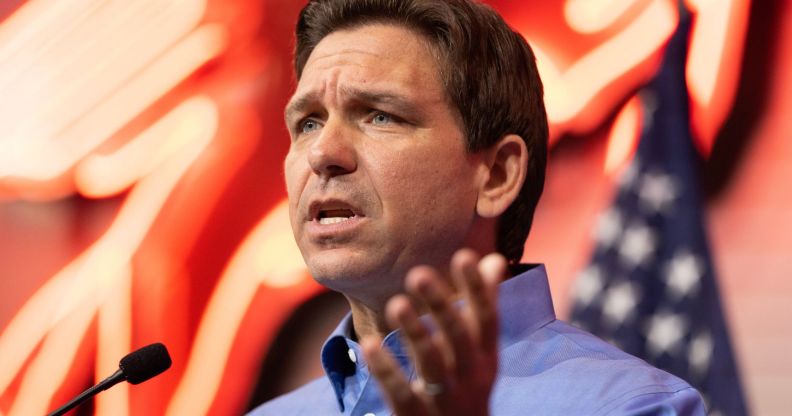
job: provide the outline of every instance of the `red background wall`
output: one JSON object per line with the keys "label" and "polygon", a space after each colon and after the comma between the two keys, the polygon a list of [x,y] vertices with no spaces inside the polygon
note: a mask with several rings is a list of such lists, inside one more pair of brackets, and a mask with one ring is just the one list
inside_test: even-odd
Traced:
{"label": "red background wall", "polygon": [[[41,414],[113,371],[119,357],[136,347],[160,340],[168,344],[175,366],[157,380],[132,388],[117,386],[84,411],[99,414],[235,414],[245,410],[262,361],[278,329],[297,306],[321,290],[305,274],[280,205],[285,195],[280,164],[289,144],[281,111],[294,84],[290,63],[293,26],[302,1],[87,1],[82,3],[11,0],[0,4],[0,414]],[[758,414],[783,414],[792,404],[786,388],[792,383],[792,326],[786,321],[785,305],[792,301],[792,238],[791,153],[786,116],[792,109],[792,30],[780,23],[792,19],[790,2],[731,2],[688,1],[699,9],[698,19],[728,28],[707,40],[710,51],[722,44],[723,55],[705,55],[703,67],[715,70],[711,101],[693,97],[698,144],[703,156],[709,234],[727,315],[751,407]],[[548,181],[524,259],[547,263],[559,315],[566,316],[574,275],[587,263],[596,215],[609,203],[613,182],[632,148],[636,121],[630,122],[630,96],[651,74],[667,35],[662,23],[675,21],[661,12],[675,1],[635,0],[614,16],[592,14],[590,34],[572,25],[562,2],[490,2],[541,51],[540,62],[545,72],[553,134]],[[627,34],[631,40],[603,60],[589,60]],[[634,128],[615,134],[617,119]],[[636,25],[647,15],[655,26]]]}

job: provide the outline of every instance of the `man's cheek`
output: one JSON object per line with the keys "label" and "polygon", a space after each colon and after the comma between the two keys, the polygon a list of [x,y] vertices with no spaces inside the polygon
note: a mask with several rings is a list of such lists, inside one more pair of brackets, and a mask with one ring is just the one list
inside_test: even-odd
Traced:
{"label": "man's cheek", "polygon": [[299,166],[295,164],[293,160],[288,159],[284,165],[284,176],[287,195],[291,205],[295,205],[300,196],[300,188],[303,188],[306,178],[304,174],[298,171]]}

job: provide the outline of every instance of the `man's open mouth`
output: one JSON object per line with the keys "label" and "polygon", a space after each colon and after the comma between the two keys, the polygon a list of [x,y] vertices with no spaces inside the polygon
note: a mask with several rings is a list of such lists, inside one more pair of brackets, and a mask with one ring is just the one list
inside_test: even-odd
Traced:
{"label": "man's open mouth", "polygon": [[348,209],[331,209],[329,210],[320,210],[318,214],[317,220],[319,223],[324,225],[340,223],[349,220],[355,216],[354,212]]}

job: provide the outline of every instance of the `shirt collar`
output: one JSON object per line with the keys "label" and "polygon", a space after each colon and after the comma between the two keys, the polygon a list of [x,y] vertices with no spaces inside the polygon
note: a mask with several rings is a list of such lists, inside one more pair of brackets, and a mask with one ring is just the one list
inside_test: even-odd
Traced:
{"label": "shirt collar", "polygon": [[331,384],[336,394],[340,410],[344,410],[343,396],[346,377],[353,375],[356,371],[356,363],[349,358],[349,353],[352,341],[352,324],[351,313],[348,313],[342,320],[325,342],[321,351],[321,360],[325,373]]}
{"label": "shirt collar", "polygon": [[499,342],[501,346],[509,345],[524,338],[529,334],[548,324],[556,319],[545,266],[541,264],[534,264],[530,265],[518,265],[513,271],[518,274],[502,283],[499,287],[498,304],[500,328],[499,335]]}

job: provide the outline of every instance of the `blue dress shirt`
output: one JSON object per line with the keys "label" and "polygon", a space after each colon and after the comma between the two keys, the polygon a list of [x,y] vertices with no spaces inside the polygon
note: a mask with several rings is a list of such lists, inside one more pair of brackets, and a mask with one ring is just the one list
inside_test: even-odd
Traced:
{"label": "blue dress shirt", "polygon": [[[703,403],[697,391],[684,381],[620,350],[588,333],[555,319],[545,268],[540,264],[502,283],[499,288],[499,369],[490,399],[490,415],[705,415]],[[359,344],[351,339],[352,323],[350,314],[342,321],[323,346],[321,357],[326,376],[315,380],[294,391],[266,403],[252,411],[249,415],[345,415],[376,416],[393,414],[381,397],[376,380],[370,375]],[[412,380],[417,376],[397,330],[384,337],[383,344],[392,351],[404,372]]]}

